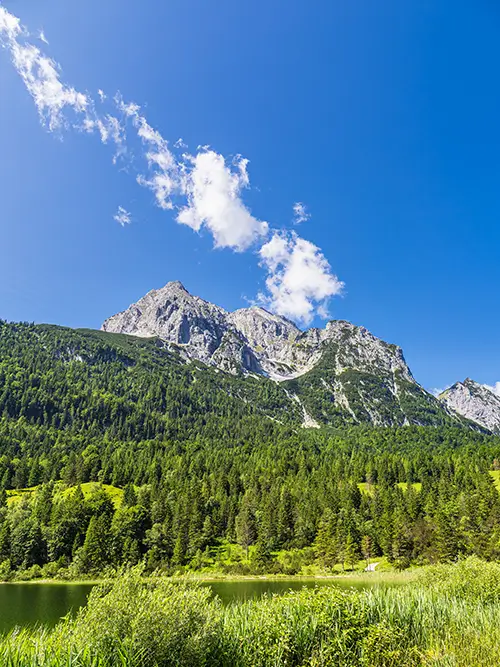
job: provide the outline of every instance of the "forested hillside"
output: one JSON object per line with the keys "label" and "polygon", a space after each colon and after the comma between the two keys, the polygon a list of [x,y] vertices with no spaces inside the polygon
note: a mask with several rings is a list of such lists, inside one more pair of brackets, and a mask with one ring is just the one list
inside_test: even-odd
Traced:
{"label": "forested hillside", "polygon": [[[359,558],[385,556],[402,568],[411,563],[452,559],[461,553],[500,559],[500,496],[493,482],[500,457],[500,439],[458,426],[379,428],[365,426],[313,429],[301,429],[302,410],[280,385],[262,378],[231,376],[197,362],[186,364],[157,341],[99,332],[76,331],[55,327],[0,323],[0,559],[3,577],[13,569],[31,576],[60,573],[61,577],[100,572],[110,566],[144,560],[149,568],[177,569],[211,566],[233,571],[296,571],[312,561],[324,569],[341,562],[348,568]],[[88,489],[88,482],[99,482],[116,488],[113,499],[103,485]]]}

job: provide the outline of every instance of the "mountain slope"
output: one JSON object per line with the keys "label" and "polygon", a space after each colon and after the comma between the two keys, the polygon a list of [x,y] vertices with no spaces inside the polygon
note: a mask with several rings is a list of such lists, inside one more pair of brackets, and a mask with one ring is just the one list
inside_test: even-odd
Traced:
{"label": "mountain slope", "polygon": [[[299,398],[311,416],[323,423],[369,423],[380,426],[418,424],[423,425],[439,425],[449,423],[453,420],[437,400],[416,383],[405,361],[401,348],[378,339],[362,327],[357,327],[347,322],[338,321],[329,323],[321,334],[320,357],[308,372],[282,384]],[[306,331],[304,338],[310,337],[311,333]]]}
{"label": "mountain slope", "polygon": [[461,418],[423,389],[414,379],[400,348],[379,339],[365,329],[344,321],[330,321],[324,329],[315,328],[303,332],[288,320],[255,306],[230,313],[219,307],[190,294],[180,282],[173,282],[158,290],[154,290],[124,311],[106,320],[102,327],[103,331],[130,334],[137,336],[158,336],[171,349],[178,350],[186,360],[197,360],[234,374],[243,373],[262,377],[261,382],[272,380],[280,383],[282,391],[302,413],[306,425],[369,423],[382,426],[415,424],[434,425],[461,422]]}
{"label": "mountain slope", "polygon": [[59,429],[81,433],[89,431],[123,439],[141,440],[161,435],[171,437],[180,432],[201,433],[211,421],[218,419],[233,424],[254,417],[300,426],[303,413],[280,386],[263,378],[234,376],[198,362],[186,364],[182,357],[171,350],[158,338],[142,338],[89,330],[74,330],[54,326],[4,323],[0,321],[0,413],[11,419],[23,418],[37,424],[47,424]]}
{"label": "mountain slope", "polygon": [[495,394],[488,388],[476,382],[469,378],[462,382],[458,382],[451,387],[440,394],[439,400],[450,409],[464,417],[495,433],[500,433],[500,397]]}

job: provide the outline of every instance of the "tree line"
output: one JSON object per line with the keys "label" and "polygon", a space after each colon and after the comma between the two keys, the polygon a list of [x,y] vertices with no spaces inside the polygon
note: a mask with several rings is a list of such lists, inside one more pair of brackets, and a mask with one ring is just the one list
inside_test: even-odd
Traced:
{"label": "tree line", "polygon": [[[461,554],[476,554],[491,561],[500,558],[500,497],[490,473],[500,458],[500,438],[454,426],[374,428],[361,425],[307,430],[300,428],[302,416],[286,409],[287,399],[278,385],[256,378],[231,377],[196,364],[186,364],[156,341],[24,324],[0,324],[0,559],[3,576],[11,572],[94,574],[122,564],[144,562],[147,568],[171,571],[209,566],[244,571],[296,571],[310,562],[327,569],[337,563],[350,568],[358,559],[384,556],[401,568],[410,564],[454,560]],[[99,485],[89,494],[86,482],[106,483],[123,491],[113,498]],[[12,490],[36,487],[34,491],[12,499]]]}

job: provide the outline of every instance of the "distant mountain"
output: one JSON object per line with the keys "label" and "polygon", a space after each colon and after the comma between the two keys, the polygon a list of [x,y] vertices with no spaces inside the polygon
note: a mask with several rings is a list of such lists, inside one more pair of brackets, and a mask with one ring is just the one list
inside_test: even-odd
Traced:
{"label": "distant mountain", "polygon": [[458,382],[451,387],[440,394],[438,398],[447,408],[464,417],[495,433],[500,433],[500,397],[495,394],[491,389],[480,384],[469,378],[462,382]]}
{"label": "distant mountain", "polygon": [[462,418],[426,391],[415,381],[399,347],[382,341],[364,328],[345,321],[330,321],[323,330],[316,327],[303,332],[292,322],[256,306],[229,312],[196,296],[191,295],[180,282],[171,282],[161,289],[153,290],[124,311],[107,319],[102,326],[102,331],[151,338],[159,338],[188,361],[197,360],[229,373],[250,375],[277,382],[290,401],[303,412],[304,425],[369,423],[382,426],[411,424],[430,425],[463,422]]}

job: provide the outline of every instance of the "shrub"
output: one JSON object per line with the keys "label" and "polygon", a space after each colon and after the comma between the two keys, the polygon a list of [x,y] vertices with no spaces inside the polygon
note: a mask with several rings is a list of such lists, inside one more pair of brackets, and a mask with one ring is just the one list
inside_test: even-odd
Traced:
{"label": "shrub", "polygon": [[220,664],[237,667],[265,667],[269,666],[292,667],[312,664],[311,659],[316,664],[352,667],[358,664],[360,640],[366,635],[366,616],[357,594],[332,588],[318,588],[289,593],[282,596],[265,597],[261,599],[231,606],[225,611],[224,636],[227,648],[226,653],[230,660]]}
{"label": "shrub", "polygon": [[141,568],[135,568],[119,577],[112,585],[101,585],[94,588],[90,594],[87,606],[80,610],[74,622],[61,628],[62,633],[67,635],[67,641],[78,650],[88,649],[93,655],[100,657],[103,665],[125,664],[130,667],[152,665],[187,667],[207,664],[217,643],[221,613],[220,602],[211,599],[211,590],[193,584],[173,583],[161,578],[153,579],[146,583],[141,577]]}
{"label": "shrub", "polygon": [[361,664],[365,667],[417,667],[423,664],[422,659],[422,655],[418,650],[416,646],[406,646],[407,640],[404,631],[397,627],[392,626],[384,620],[380,624],[370,626],[368,633],[362,644],[362,653]]}
{"label": "shrub", "polygon": [[427,588],[436,592],[441,596],[455,596],[473,602],[480,602],[491,603],[500,601],[500,564],[492,562],[486,562],[474,556],[460,560],[454,565],[437,565],[424,569],[419,578],[420,583]]}

